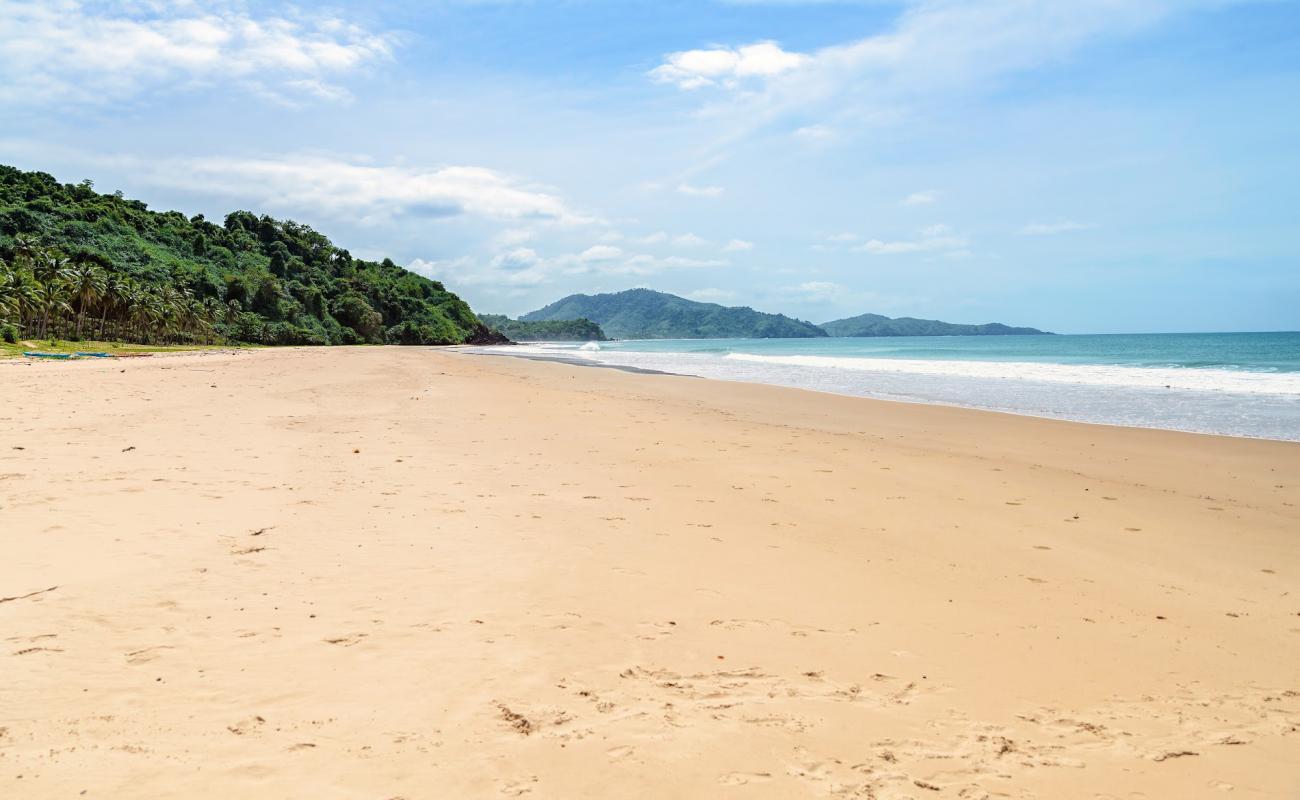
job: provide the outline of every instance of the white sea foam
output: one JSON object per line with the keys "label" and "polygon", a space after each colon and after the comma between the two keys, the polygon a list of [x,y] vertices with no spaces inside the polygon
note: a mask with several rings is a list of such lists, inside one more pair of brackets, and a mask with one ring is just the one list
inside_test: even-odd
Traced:
{"label": "white sea foam", "polygon": [[1300,374],[1238,371],[1218,368],[1162,368],[1088,364],[900,359],[783,354],[778,355],[726,352],[684,352],[607,348],[589,351],[574,343],[553,343],[498,349],[511,355],[545,355],[611,366],[630,367],[718,379],[761,383],[883,399],[952,405],[1088,422],[1300,441]]}
{"label": "white sea foam", "polygon": [[730,352],[725,359],[754,363],[868,372],[964,377],[1102,386],[1117,386],[1180,389],[1247,394],[1300,395],[1300,373],[1273,373],[1204,368],[1160,368],[1113,365],[1076,365],[1030,362],[918,360],[802,355],[772,356]]}

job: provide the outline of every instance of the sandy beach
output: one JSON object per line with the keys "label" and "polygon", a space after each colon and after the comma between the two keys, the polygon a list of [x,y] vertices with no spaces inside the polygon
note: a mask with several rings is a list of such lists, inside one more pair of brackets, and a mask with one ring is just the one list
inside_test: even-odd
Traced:
{"label": "sandy beach", "polygon": [[818,798],[1300,798],[1300,444],[1087,425],[425,348],[388,347],[210,352],[115,361],[0,365],[0,790],[4,798]]}

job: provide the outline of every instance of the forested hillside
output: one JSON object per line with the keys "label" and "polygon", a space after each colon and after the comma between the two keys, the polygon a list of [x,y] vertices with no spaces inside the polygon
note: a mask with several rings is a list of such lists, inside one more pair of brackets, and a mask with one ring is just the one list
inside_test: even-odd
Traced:
{"label": "forested hillside", "polygon": [[172,211],[152,212],[142,202],[95,191],[91,183],[62,184],[49,175],[0,165],[0,332],[7,338],[107,339],[137,342],[241,342],[271,344],[451,344],[501,341],[504,337],[485,326],[462,300],[439,283],[408,271],[386,259],[379,263],[357,259],[308,226],[237,210],[218,224]]}
{"label": "forested hillside", "polygon": [[813,324],[778,314],[761,313],[747,307],[726,307],[716,304],[693,301],[670,294],[644,289],[633,289],[612,294],[572,295],[521,317],[525,321],[585,318],[598,323],[608,336],[623,339],[687,338],[806,338],[827,336],[825,332]]}
{"label": "forested hillside", "polygon": [[885,337],[908,336],[988,336],[1011,335],[1043,335],[1047,332],[1029,327],[1012,327],[1001,323],[963,324],[907,317],[891,318],[881,315],[868,313],[854,317],[823,323],[820,327],[833,337]]}
{"label": "forested hillside", "polygon": [[552,320],[526,322],[510,318],[505,315],[480,314],[480,319],[491,328],[501,333],[513,341],[606,341],[607,337],[599,325],[586,319]]}

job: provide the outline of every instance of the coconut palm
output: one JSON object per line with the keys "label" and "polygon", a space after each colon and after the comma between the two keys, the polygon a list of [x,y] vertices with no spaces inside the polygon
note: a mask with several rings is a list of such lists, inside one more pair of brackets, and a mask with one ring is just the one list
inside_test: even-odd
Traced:
{"label": "coconut palm", "polygon": [[112,272],[107,272],[105,276],[103,289],[100,296],[100,316],[97,335],[100,340],[105,338],[107,320],[110,312],[116,312],[121,302],[121,294],[125,281]]}
{"label": "coconut palm", "polygon": [[29,268],[33,266],[43,251],[35,239],[27,234],[20,234],[14,237],[12,248],[15,258],[15,266],[25,263]]}
{"label": "coconut palm", "polygon": [[42,315],[38,336],[49,337],[51,316],[71,311],[68,301],[69,260],[56,252],[36,251],[33,272],[37,282],[37,301]]}
{"label": "coconut palm", "polygon": [[50,335],[49,323],[52,316],[57,316],[71,312],[71,307],[68,302],[69,293],[67,283],[60,277],[53,280],[37,284],[35,293],[37,306],[40,310],[42,316],[38,336],[44,338]]}
{"label": "coconut palm", "polygon": [[22,327],[27,313],[34,307],[35,297],[31,283],[24,272],[0,258],[0,322],[12,322]]}
{"label": "coconut palm", "polygon": [[76,338],[80,340],[86,312],[94,302],[98,301],[104,294],[106,286],[104,273],[95,265],[87,261],[81,261],[71,266],[66,272],[71,296],[77,301]]}

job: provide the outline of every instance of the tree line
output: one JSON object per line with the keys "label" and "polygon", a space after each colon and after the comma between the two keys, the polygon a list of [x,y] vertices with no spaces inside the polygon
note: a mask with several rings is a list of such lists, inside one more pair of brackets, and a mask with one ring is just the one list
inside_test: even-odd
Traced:
{"label": "tree line", "polygon": [[64,185],[49,175],[0,165],[0,329],[10,339],[100,339],[150,343],[240,342],[283,345],[390,344],[454,344],[499,341],[503,337],[483,324],[464,301],[435,280],[410,272],[386,258],[378,262],[356,258],[307,225],[244,211],[230,212],[220,224],[174,211],[156,212],[140,201],[95,191],[90,181]]}
{"label": "tree line", "polygon": [[239,312],[236,307],[225,305],[215,298],[197,299],[186,289],[168,285],[147,286],[117,273],[103,263],[103,258],[86,252],[70,257],[59,249],[40,246],[30,237],[20,235],[14,239],[12,263],[0,257],[0,334],[8,342],[26,339],[108,340],[141,343],[211,343],[221,340],[214,325]]}

